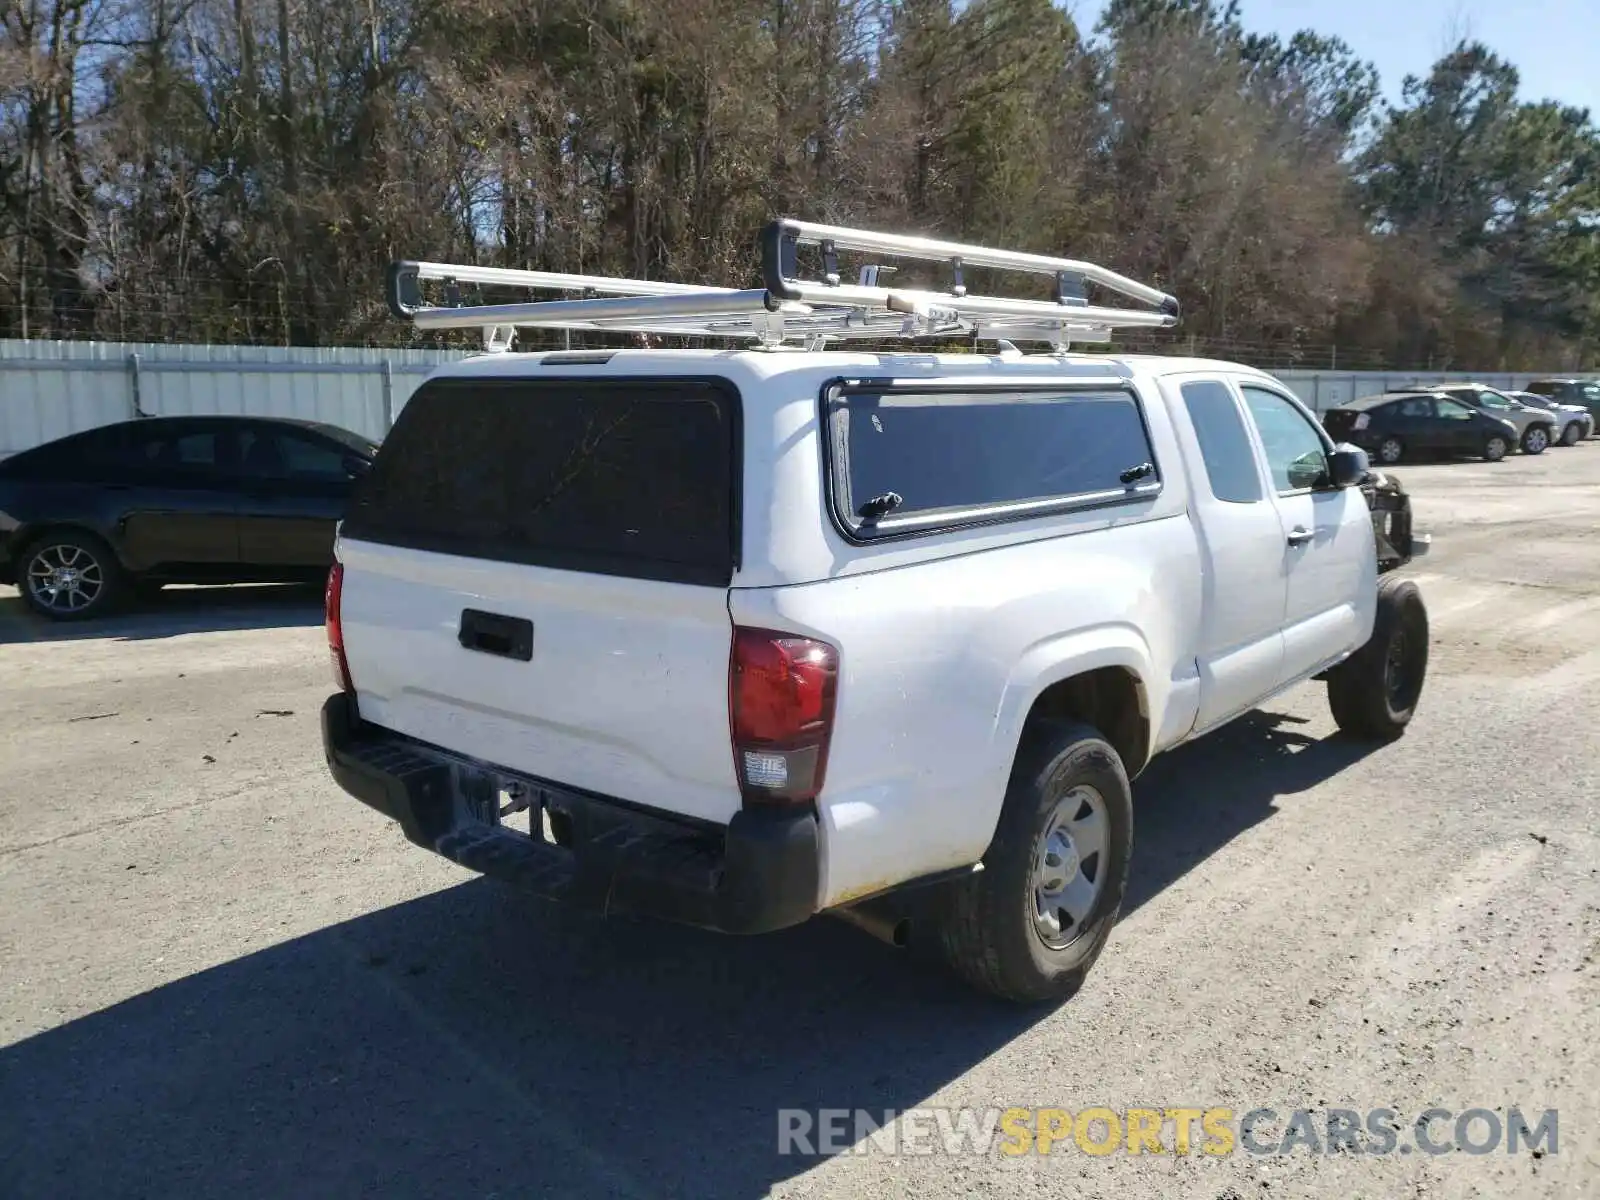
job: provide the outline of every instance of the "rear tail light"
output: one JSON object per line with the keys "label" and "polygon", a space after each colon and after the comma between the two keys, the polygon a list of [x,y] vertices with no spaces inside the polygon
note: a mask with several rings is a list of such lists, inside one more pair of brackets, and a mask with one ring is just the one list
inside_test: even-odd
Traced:
{"label": "rear tail light", "polygon": [[730,722],[736,770],[745,804],[799,804],[813,801],[822,788],[833,722],[839,658],[835,647],[813,639],[772,630],[737,627],[734,632],[729,679]]}
{"label": "rear tail light", "polygon": [[343,565],[336,562],[330,570],[325,591],[325,622],[329,651],[335,682],[346,693],[354,690],[344,649],[341,615],[343,574]]}
{"label": "rear tail light", "polygon": [[1358,431],[1366,429],[1370,423],[1370,415],[1364,412],[1357,415],[1352,426],[1352,430]]}

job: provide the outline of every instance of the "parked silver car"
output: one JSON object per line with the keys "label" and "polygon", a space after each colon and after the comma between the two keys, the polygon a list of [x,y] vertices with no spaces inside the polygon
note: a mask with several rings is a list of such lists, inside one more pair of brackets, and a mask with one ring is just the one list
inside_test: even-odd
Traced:
{"label": "parked silver car", "polygon": [[1581,406],[1561,403],[1549,397],[1526,391],[1507,391],[1506,395],[1524,406],[1542,409],[1551,413],[1556,422],[1554,437],[1559,445],[1571,446],[1593,434],[1595,426],[1594,418],[1587,409]]}
{"label": "parked silver car", "polygon": [[1510,422],[1517,428],[1520,446],[1523,452],[1530,455],[1542,454],[1556,439],[1556,416],[1547,410],[1520,404],[1504,392],[1481,383],[1464,382],[1443,384],[1426,384],[1411,390],[1424,391],[1446,396]]}

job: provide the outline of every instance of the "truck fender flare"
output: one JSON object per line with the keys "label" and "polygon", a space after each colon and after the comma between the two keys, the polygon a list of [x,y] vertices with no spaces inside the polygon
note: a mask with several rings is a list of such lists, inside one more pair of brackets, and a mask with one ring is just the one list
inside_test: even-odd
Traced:
{"label": "truck fender flare", "polygon": [[993,764],[1002,792],[1020,743],[1024,723],[1037,698],[1050,686],[1077,675],[1103,668],[1123,668],[1133,676],[1142,713],[1152,740],[1160,723],[1156,718],[1165,697],[1151,695],[1152,685],[1157,678],[1152,652],[1140,631],[1128,624],[1105,624],[1045,639],[1031,647],[1018,661],[1009,675],[995,717],[991,741]]}

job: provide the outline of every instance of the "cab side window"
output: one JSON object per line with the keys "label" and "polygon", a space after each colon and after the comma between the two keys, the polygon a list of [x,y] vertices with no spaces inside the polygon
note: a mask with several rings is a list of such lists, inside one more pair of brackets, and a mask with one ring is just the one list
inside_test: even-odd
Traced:
{"label": "cab side window", "polygon": [[1208,380],[1185,383],[1181,391],[1197,439],[1211,492],[1218,500],[1231,503],[1253,503],[1264,499],[1256,457],[1241,415],[1233,396],[1222,382]]}
{"label": "cab side window", "polygon": [[1277,393],[1259,387],[1243,386],[1241,391],[1262,441],[1274,485],[1280,494],[1310,489],[1326,474],[1328,446],[1319,430],[1296,405]]}

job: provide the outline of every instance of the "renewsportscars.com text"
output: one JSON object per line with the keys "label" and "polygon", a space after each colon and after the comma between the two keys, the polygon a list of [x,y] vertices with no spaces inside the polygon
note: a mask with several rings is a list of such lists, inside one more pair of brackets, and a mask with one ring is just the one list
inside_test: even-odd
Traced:
{"label": "renewsportscars.com text", "polygon": [[1548,1109],[1527,1116],[1514,1105],[1504,1110],[1476,1106],[1459,1111],[1433,1107],[1408,1115],[1387,1107],[1362,1111],[1344,1108],[1310,1109],[1259,1107],[1242,1112],[1230,1107],[1108,1108],[923,1108],[907,1110],[779,1109],[777,1126],[779,1154],[1004,1155],[1079,1153],[1094,1156],[1121,1154],[1225,1155],[1356,1154],[1558,1154],[1558,1110]]}

